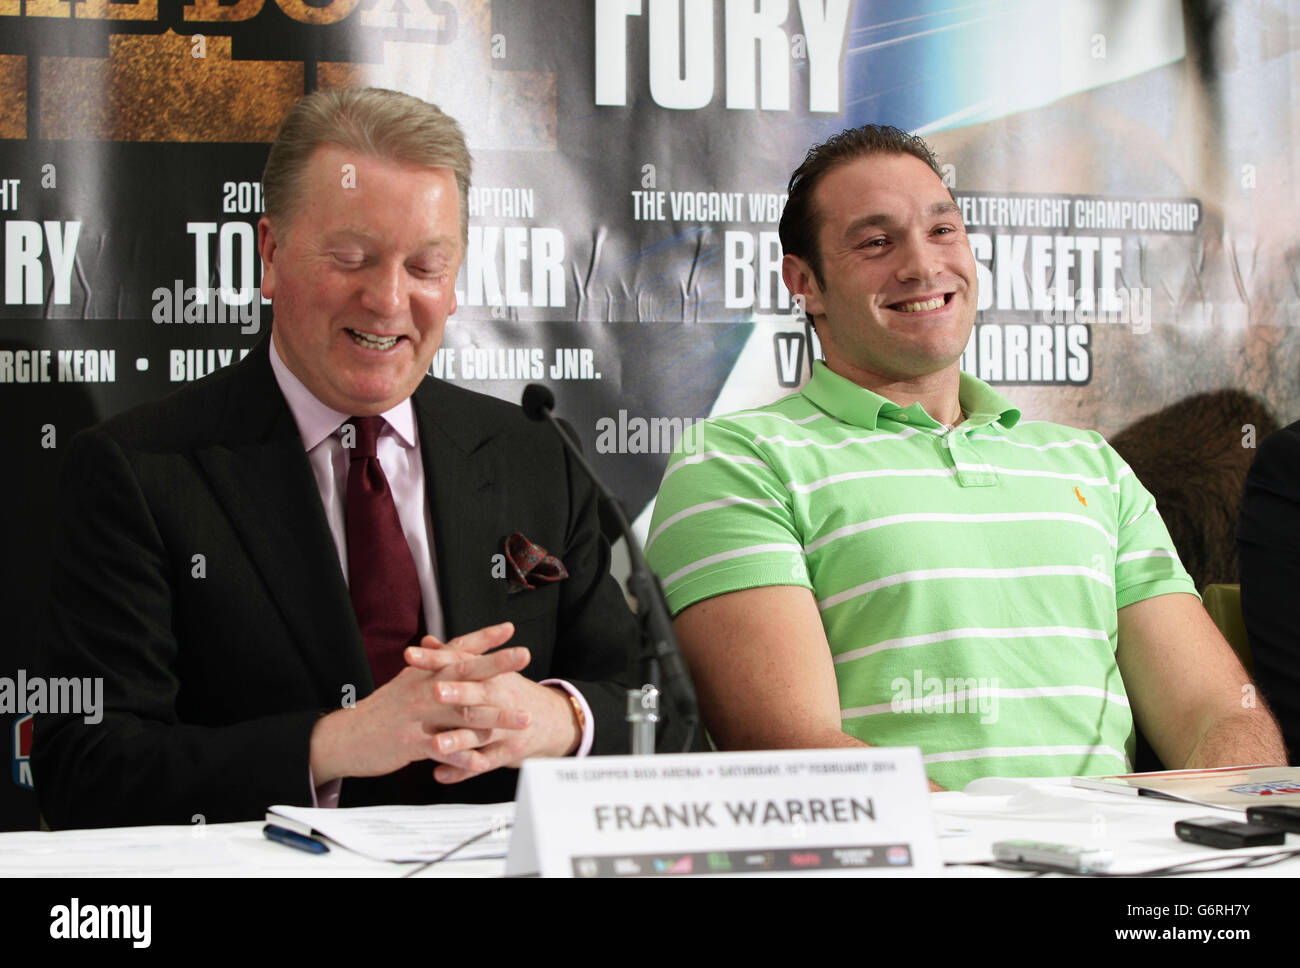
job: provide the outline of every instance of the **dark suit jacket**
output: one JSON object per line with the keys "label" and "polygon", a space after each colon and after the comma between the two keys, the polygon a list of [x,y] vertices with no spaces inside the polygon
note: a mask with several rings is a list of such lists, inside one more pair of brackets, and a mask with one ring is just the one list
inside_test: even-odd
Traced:
{"label": "dark suit jacket", "polygon": [[[308,738],[318,717],[374,690],[349,595],[296,424],[273,377],[265,339],[246,359],[166,399],[120,415],[74,438],[65,462],[51,591],[51,619],[39,670],[49,676],[104,677],[104,721],[89,726],[78,716],[38,716],[33,765],[43,815],[53,827],[226,821],[260,818],[269,804],[309,804]],[[595,753],[627,752],[623,693],[636,624],[608,570],[609,550],[599,532],[593,488],[565,454],[553,432],[528,421],[518,407],[428,378],[413,395],[432,516],[437,575],[448,637],[507,619],[517,626],[512,643],[532,649],[529,678],[564,677],[585,694],[595,716]],[[394,777],[343,780],[343,805],[399,801],[491,802],[513,798],[517,771],[500,770],[451,787],[428,782],[418,797],[401,797]],[[559,556],[571,574],[567,580],[510,595],[507,580],[493,576],[493,558],[515,530]]]}
{"label": "dark suit jacket", "polygon": [[1300,607],[1296,606],[1300,588],[1300,421],[1265,437],[1246,478],[1238,534],[1243,615],[1249,637],[1257,682],[1279,721],[1292,765],[1300,765]]}

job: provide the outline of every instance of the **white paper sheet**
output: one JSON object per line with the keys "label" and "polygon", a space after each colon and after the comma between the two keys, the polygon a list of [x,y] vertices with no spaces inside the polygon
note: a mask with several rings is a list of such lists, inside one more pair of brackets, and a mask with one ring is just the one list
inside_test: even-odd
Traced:
{"label": "white paper sheet", "polygon": [[328,809],[286,806],[273,806],[268,810],[267,821],[302,830],[309,828],[348,849],[372,858],[391,861],[432,861],[441,859],[456,847],[451,859],[464,860],[504,857],[514,816],[514,803],[507,802],[482,805],[447,804],[426,806],[392,806]]}

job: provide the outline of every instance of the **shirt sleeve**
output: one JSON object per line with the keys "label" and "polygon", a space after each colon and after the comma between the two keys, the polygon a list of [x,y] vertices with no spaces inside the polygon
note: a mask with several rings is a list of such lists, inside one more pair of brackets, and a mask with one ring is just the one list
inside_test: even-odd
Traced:
{"label": "shirt sleeve", "polygon": [[338,808],[342,782],[340,777],[317,786],[309,768],[309,781],[312,787],[312,806],[316,808]]}
{"label": "shirt sleeve", "polygon": [[1118,542],[1115,567],[1116,609],[1150,598],[1169,593],[1189,593],[1200,597],[1191,578],[1183,566],[1153,497],[1119,455],[1107,445],[1106,455],[1117,476],[1118,496]]}
{"label": "shirt sleeve", "polygon": [[586,757],[590,753],[594,739],[594,716],[586,699],[580,691],[568,682],[562,679],[551,678],[542,680],[538,684],[545,686],[556,686],[562,689],[580,705],[583,716],[583,727],[578,747],[572,755],[576,758]]}
{"label": "shirt sleeve", "polygon": [[794,585],[811,589],[801,536],[784,479],[745,433],[727,424],[705,421],[684,434],[667,467],[655,505],[645,552],[649,563],[664,584],[666,597],[674,615],[696,602],[722,594],[759,586]]}

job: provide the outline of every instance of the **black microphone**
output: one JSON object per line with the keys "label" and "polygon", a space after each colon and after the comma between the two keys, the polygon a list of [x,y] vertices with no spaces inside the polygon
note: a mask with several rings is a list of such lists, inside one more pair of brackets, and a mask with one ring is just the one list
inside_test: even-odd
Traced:
{"label": "black microphone", "polygon": [[555,397],[551,390],[544,385],[534,383],[526,386],[522,395],[521,406],[528,418],[535,421],[543,421],[554,408],[555,404]]}
{"label": "black microphone", "polygon": [[698,719],[698,707],[693,683],[681,655],[672,625],[671,616],[661,584],[645,560],[642,550],[620,501],[600,479],[563,423],[554,416],[555,396],[549,388],[540,384],[528,384],[523,392],[521,406],[527,416],[534,421],[548,421],[555,429],[568,452],[589,477],[596,489],[599,499],[612,515],[627,545],[631,570],[626,584],[636,604],[636,614],[642,629],[642,661],[647,681],[658,686],[655,667],[663,667],[662,690],[687,726],[683,752],[690,749]]}

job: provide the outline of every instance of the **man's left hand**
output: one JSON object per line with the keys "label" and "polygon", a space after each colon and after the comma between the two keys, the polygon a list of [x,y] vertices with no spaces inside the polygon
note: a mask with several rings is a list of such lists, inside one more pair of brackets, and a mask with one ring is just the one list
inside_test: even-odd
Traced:
{"label": "man's left hand", "polygon": [[517,768],[530,757],[563,757],[575,752],[582,738],[567,693],[560,688],[540,685],[516,672],[502,673],[483,681],[460,681],[454,678],[455,669],[465,657],[455,641],[445,644],[426,636],[424,647],[408,649],[404,655],[409,666],[435,673],[435,678],[448,677],[438,687],[440,701],[468,710],[481,705],[523,710],[530,714],[530,724],[522,729],[496,729],[452,728],[439,733],[439,750],[430,757],[441,764],[434,772],[436,781],[452,784],[503,767]]}

